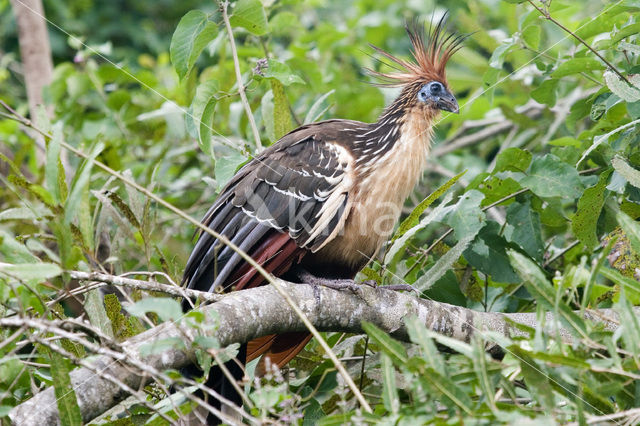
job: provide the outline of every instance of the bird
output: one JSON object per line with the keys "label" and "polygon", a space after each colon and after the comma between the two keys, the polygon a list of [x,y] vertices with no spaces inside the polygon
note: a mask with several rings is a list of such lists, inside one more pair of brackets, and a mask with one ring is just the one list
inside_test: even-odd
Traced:
{"label": "bird", "polygon": [[[445,68],[452,55],[461,48],[465,36],[446,32],[446,13],[428,28],[418,20],[407,21],[405,28],[411,44],[412,59],[401,59],[378,47],[370,45],[392,72],[366,70],[377,79],[376,85],[399,88],[399,94],[373,124],[344,119],[334,119],[303,125],[288,133],[239,169],[222,190],[201,223],[226,237],[273,275],[290,281],[339,287],[346,280],[352,280],[378,251],[391,234],[405,200],[421,177],[426,166],[435,121],[442,110],[458,114],[459,107],[447,81]],[[188,288],[208,292],[230,292],[267,284],[267,280],[236,252],[208,233],[200,232],[184,271],[183,282]],[[262,337],[241,346],[236,361],[230,361],[226,365],[235,379],[242,379],[242,365],[262,355],[269,358],[272,365],[283,366],[302,350],[311,337],[307,332],[294,332]],[[219,394],[238,405],[243,401],[226,376],[214,368],[210,371],[207,384]]]}

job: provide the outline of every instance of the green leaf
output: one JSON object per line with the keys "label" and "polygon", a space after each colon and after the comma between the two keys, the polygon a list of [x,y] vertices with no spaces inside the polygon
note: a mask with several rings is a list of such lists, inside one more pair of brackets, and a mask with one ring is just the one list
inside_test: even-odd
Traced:
{"label": "green leaf", "polygon": [[287,98],[285,93],[283,84],[278,79],[271,79],[271,87],[273,94],[274,111],[273,112],[273,123],[275,140],[277,140],[293,129],[292,121]]}
{"label": "green leaf", "polygon": [[452,381],[449,377],[442,375],[431,369],[428,369],[420,378],[426,382],[444,397],[444,402],[449,405],[453,404],[461,409],[469,415],[473,412],[473,403],[469,395],[459,386]]}
{"label": "green leaf", "polygon": [[441,355],[436,346],[433,340],[427,331],[426,326],[415,316],[411,316],[405,320],[406,325],[409,336],[412,342],[420,346],[423,356],[429,367],[442,374],[446,374],[445,365]]}
{"label": "green leaf", "polygon": [[630,85],[624,81],[615,73],[611,71],[606,71],[603,75],[608,88],[616,95],[627,102],[635,102],[640,100],[640,75],[636,74],[626,76],[627,80],[632,84]]}
{"label": "green leaf", "polygon": [[486,223],[486,218],[485,214],[480,207],[480,205],[484,197],[482,193],[476,190],[470,190],[461,196],[458,202],[453,208],[453,210],[447,217],[447,222],[454,230],[454,234],[458,240],[468,237],[475,236]]}
{"label": "green leaf", "polygon": [[215,37],[217,32],[217,27],[214,22],[209,21],[207,13],[197,10],[191,10],[182,17],[172,37],[170,47],[170,57],[173,64],[180,79],[183,79],[190,71],[203,50]]}
{"label": "green leaf", "polygon": [[307,113],[303,122],[303,124],[307,124],[312,123],[316,121],[328,110],[329,106],[322,109],[321,108],[324,102],[327,98],[335,93],[335,88],[326,93],[316,100]]}
{"label": "green leaf", "polygon": [[513,242],[519,246],[530,256],[537,261],[541,261],[544,250],[544,243],[542,239],[540,215],[532,207],[529,201],[522,203],[514,203],[507,208],[507,218],[505,228],[503,234],[507,241]]}
{"label": "green leaf", "polygon": [[567,199],[574,199],[581,195],[583,188],[578,172],[574,167],[562,161],[557,157],[551,154],[534,159],[526,176],[520,180],[520,183],[542,198],[549,197],[559,197]]}
{"label": "green leaf", "polygon": [[180,303],[173,299],[168,297],[147,297],[131,305],[126,306],[127,311],[132,315],[140,317],[144,316],[145,313],[149,312],[153,312],[157,314],[159,318],[163,321],[177,320],[183,316],[182,308],[181,308]]}
{"label": "green leaf", "polygon": [[627,277],[623,275],[617,270],[605,267],[602,267],[599,271],[602,275],[617,284],[628,289],[633,292],[637,292],[640,293],[640,282],[634,279]]}
{"label": "green leaf", "polygon": [[247,161],[247,158],[239,152],[233,151],[228,155],[217,159],[215,166],[215,175],[218,186],[223,187],[233,176],[240,165]]}
{"label": "green leaf", "polygon": [[628,238],[632,248],[636,253],[640,254],[640,225],[637,221],[632,219],[626,214],[622,212],[618,212],[616,217],[617,217],[618,222]]}
{"label": "green leaf", "polygon": [[558,78],[578,73],[589,71],[597,70],[601,70],[605,68],[603,64],[598,60],[588,57],[583,58],[573,58],[562,63],[557,67],[551,75],[554,78]]}
{"label": "green leaf", "polygon": [[52,351],[50,353],[51,362],[50,367],[51,375],[61,424],[70,426],[83,424],[81,412],[77,401],[76,394],[72,386],[69,371],[70,373],[69,361],[56,352]]}
{"label": "green leaf", "polygon": [[187,123],[195,129],[200,147],[202,151],[210,156],[210,158],[215,158],[213,147],[211,143],[213,117],[216,104],[218,100],[218,82],[215,80],[209,80],[197,86],[196,93],[190,107],[190,113],[187,117]]}
{"label": "green leaf", "polygon": [[403,235],[410,229],[417,225],[423,212],[436,200],[439,198],[466,173],[466,170],[453,177],[448,181],[437,189],[418,204],[404,221],[402,221],[393,237],[392,241],[395,240]]}
{"label": "green leaf", "polygon": [[608,170],[600,174],[598,183],[592,187],[587,188],[579,199],[576,212],[571,219],[571,225],[574,234],[585,246],[590,251],[598,245],[599,241],[596,232],[597,225],[602,209],[604,202],[604,196],[609,177],[613,170]]}
{"label": "green leaf", "polygon": [[291,69],[289,66],[281,62],[269,58],[267,67],[264,72],[262,77],[272,79],[276,79],[285,86],[288,86],[294,83],[300,83],[305,84],[305,81],[293,71]]}
{"label": "green leaf", "polygon": [[101,294],[99,290],[95,289],[86,293],[84,304],[84,309],[88,316],[91,324],[108,336],[114,337],[113,329],[110,321],[104,306]]}
{"label": "green leaf", "polygon": [[558,85],[559,79],[552,78],[544,81],[537,87],[531,91],[531,97],[536,101],[540,103],[548,105],[549,107],[553,107],[556,102],[556,89]]}
{"label": "green leaf", "polygon": [[[64,177],[64,171],[60,159],[62,132],[60,126],[55,126],[51,140],[48,142],[47,146],[45,170],[45,186],[57,204],[63,203],[63,193],[66,193],[66,183]],[[62,190],[61,185],[65,186],[64,190]]]}
{"label": "green leaf", "polygon": [[262,4],[259,0],[238,0],[233,10],[233,14],[230,17],[230,23],[234,26],[243,27],[251,33],[258,36],[266,34],[268,30],[268,26],[266,14]]}
{"label": "green leaf", "polygon": [[534,359],[530,357],[526,351],[521,349],[519,346],[514,345],[509,348],[519,361],[523,377],[528,387],[530,387],[532,395],[542,406],[546,410],[552,410],[555,406],[555,400],[552,386],[547,375],[535,361]]}
{"label": "green leaf", "polygon": [[489,67],[496,69],[502,69],[504,62],[505,58],[507,54],[515,44],[515,40],[513,38],[509,38],[504,40],[502,44],[497,47],[494,51],[489,61]]}
{"label": "green leaf", "polygon": [[386,409],[393,414],[397,414],[400,407],[400,402],[397,390],[395,375],[395,370],[393,367],[392,362],[389,356],[384,353],[382,355],[382,363],[381,363],[383,378],[383,383],[382,393],[383,403]]}
{"label": "green leaf", "polygon": [[632,185],[637,188],[640,188],[640,171],[630,166],[623,158],[619,156],[615,156],[612,160],[612,164],[615,170],[623,177]]}
{"label": "green leaf", "polygon": [[17,278],[23,280],[44,280],[58,276],[63,272],[58,265],[50,263],[38,262],[40,263],[20,263],[16,264],[0,263],[0,272]]}
{"label": "green leaf", "polygon": [[365,321],[361,324],[363,329],[369,336],[380,348],[384,353],[388,355],[395,364],[400,366],[407,363],[408,359],[405,349],[402,344],[392,338],[385,332],[373,324]]}
{"label": "green leaf", "polygon": [[65,204],[65,209],[64,222],[67,224],[71,223],[72,219],[78,214],[78,209],[81,204],[84,192],[88,192],[88,187],[91,174],[91,170],[95,159],[104,147],[104,143],[100,142],[96,144],[80,169],[77,173],[70,193]]}
{"label": "green leaf", "polygon": [[493,173],[504,171],[525,172],[531,163],[532,155],[529,151],[514,147],[510,147],[505,149],[497,155]]}
{"label": "green leaf", "polygon": [[574,312],[561,300],[557,300],[553,286],[547,279],[541,269],[532,261],[525,256],[514,250],[509,250],[508,255],[512,265],[522,279],[524,285],[531,295],[545,308],[551,310],[559,315],[559,319],[571,329],[576,331],[583,337],[587,336],[586,327],[583,319]]}
{"label": "green leaf", "polygon": [[640,322],[637,315],[634,311],[633,307],[626,298],[624,289],[620,294],[620,298],[614,307],[615,311],[619,314],[620,326],[618,332],[620,332],[625,343],[626,349],[631,351],[636,357],[640,354]]}
{"label": "green leaf", "polygon": [[519,281],[518,276],[511,266],[506,252],[508,245],[507,241],[503,237],[498,234],[500,227],[496,222],[489,222],[478,234],[476,238],[471,245],[463,254],[465,258],[469,263],[480,271],[492,277],[494,281],[505,283],[515,283]]}
{"label": "green leaf", "polygon": [[433,266],[415,281],[413,285],[418,291],[422,292],[428,289],[436,283],[446,272],[450,270],[452,266],[460,257],[475,237],[475,235],[467,235],[457,242],[455,246],[451,248],[442,256],[438,260]]}
{"label": "green leaf", "polygon": [[532,49],[537,50],[540,42],[541,34],[541,29],[539,25],[536,24],[528,26],[522,30],[522,38],[526,45]]}

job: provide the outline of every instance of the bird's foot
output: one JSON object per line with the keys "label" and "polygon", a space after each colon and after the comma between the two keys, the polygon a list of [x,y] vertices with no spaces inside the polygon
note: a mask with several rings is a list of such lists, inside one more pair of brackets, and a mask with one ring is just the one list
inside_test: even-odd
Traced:
{"label": "bird's foot", "polygon": [[349,290],[357,294],[361,294],[362,288],[352,280],[344,279],[333,279],[318,277],[306,271],[301,271],[298,275],[302,282],[310,285],[314,287],[314,294],[316,294],[318,287],[322,286],[336,290]]}

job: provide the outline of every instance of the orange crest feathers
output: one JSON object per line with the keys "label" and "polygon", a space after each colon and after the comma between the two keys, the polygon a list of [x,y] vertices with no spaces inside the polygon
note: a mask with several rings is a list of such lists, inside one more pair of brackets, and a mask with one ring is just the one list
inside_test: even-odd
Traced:
{"label": "orange crest feathers", "polygon": [[419,80],[446,82],[445,66],[452,55],[460,49],[467,36],[453,34],[445,35],[447,12],[445,12],[436,25],[430,24],[428,33],[425,33],[424,25],[420,21],[415,19],[404,25],[412,45],[412,55],[415,61],[403,60],[373,45],[369,45],[383,56],[394,64],[379,61],[397,71],[387,73],[366,69],[370,74],[380,79],[381,83],[374,83],[380,86],[400,86]]}

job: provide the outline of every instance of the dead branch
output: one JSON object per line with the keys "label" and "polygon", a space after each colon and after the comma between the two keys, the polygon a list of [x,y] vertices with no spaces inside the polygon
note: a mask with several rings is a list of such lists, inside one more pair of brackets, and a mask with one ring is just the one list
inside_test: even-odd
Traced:
{"label": "dead branch", "polygon": [[[115,361],[112,353],[99,356],[71,373],[71,379],[84,420],[88,422],[126,397],[122,384],[131,389],[138,389],[154,375],[148,373],[181,368],[195,361],[194,349],[191,344],[196,335],[203,334],[217,338],[221,346],[245,342],[264,335],[306,330],[305,325],[274,287],[270,285],[253,289],[235,292],[215,303],[201,308],[206,319],[199,329],[188,327],[181,321],[164,323],[121,343],[122,353]],[[521,331],[511,325],[510,321],[536,327],[536,314],[507,314],[478,312],[460,307],[418,298],[388,290],[383,287],[373,288],[363,286],[359,292],[338,291],[322,287],[314,290],[311,286],[280,281],[280,285],[311,322],[320,330],[363,333],[361,325],[364,321],[371,322],[401,340],[408,341],[408,333],[403,320],[414,315],[430,330],[467,342],[476,334],[491,331],[509,336],[522,335]],[[8,416],[15,425],[56,424],[59,420],[54,390],[50,387],[13,409]],[[141,348],[176,337],[186,342],[183,348],[165,348],[160,351],[144,351],[149,355],[141,356]],[[0,327],[24,328],[28,319],[17,317],[0,319]],[[607,312],[612,322],[593,315],[586,315],[592,320],[605,323],[606,328],[615,329],[615,313]],[[562,331],[563,338],[572,338],[567,331]],[[131,367],[145,365],[145,371]],[[550,313],[547,324],[553,323]]]}

